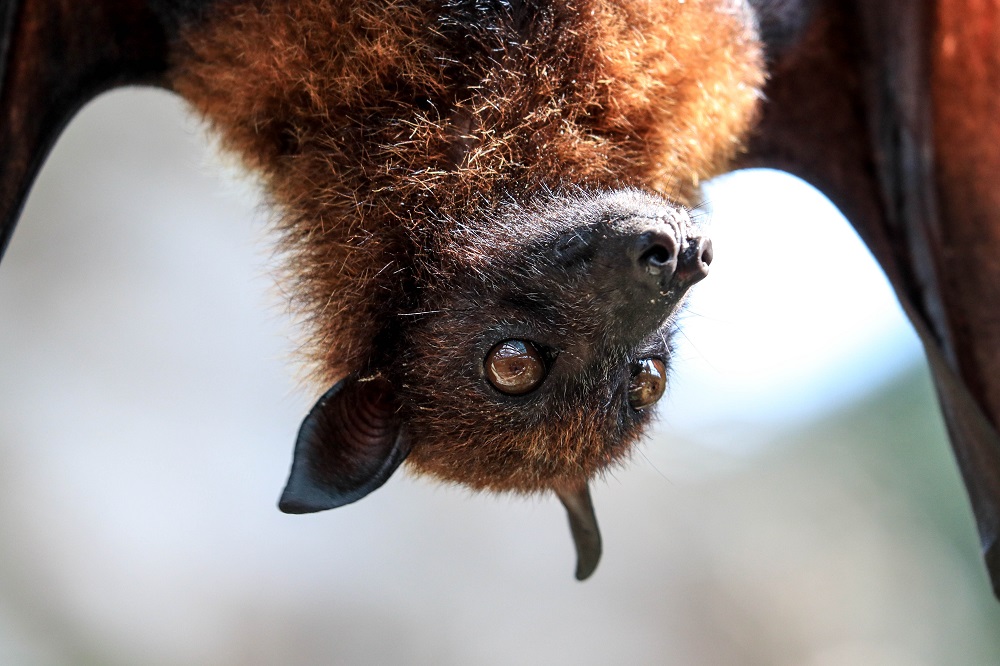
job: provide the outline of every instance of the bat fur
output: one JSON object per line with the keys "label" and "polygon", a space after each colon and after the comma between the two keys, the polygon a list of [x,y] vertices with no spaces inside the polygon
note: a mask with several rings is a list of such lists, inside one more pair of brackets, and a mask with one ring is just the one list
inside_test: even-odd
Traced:
{"label": "bat fur", "polygon": [[[668,359],[673,316],[691,279],[689,247],[702,248],[684,213],[702,179],[735,165],[786,169],[819,187],[848,216],[886,272],[926,348],[958,464],[966,483],[995,591],[1000,594],[1000,338],[995,304],[1000,301],[1000,189],[995,187],[1000,129],[1000,15],[994,4],[971,0],[587,0],[291,1],[239,0],[5,0],[0,9],[0,254],[5,248],[32,180],[58,133],[80,105],[108,87],[152,83],[177,90],[215,127],[224,147],[262,175],[275,209],[296,305],[307,321],[307,360],[325,393],[302,426],[284,509],[312,510],[354,501],[379,486],[407,455],[412,470],[485,489],[527,492],[553,487],[569,511],[583,574],[592,570],[600,544],[585,480],[626,456],[648,415],[608,409],[623,393],[622,364],[646,355]],[[654,228],[677,240],[677,275],[645,340],[627,339],[633,316],[647,309],[622,287],[603,252],[631,234]],[[501,397],[483,390],[483,356],[490,336],[543,337],[547,378],[537,392]],[[743,155],[740,142],[758,117]]]}
{"label": "bat fur", "polygon": [[[762,81],[761,60],[749,17],[728,1],[653,3],[642,0],[573,0],[555,3],[472,1],[271,0],[222,4],[195,26],[182,30],[170,77],[171,86],[209,121],[225,148],[262,176],[276,212],[295,302],[306,319],[309,358],[318,386],[325,388],[352,374],[389,380],[412,447],[407,461],[411,470],[482,489],[532,492],[586,480],[626,454],[640,433],[640,420],[622,414],[622,371],[636,351],[611,339],[602,303],[545,251],[526,254],[526,248],[551,243],[571,227],[604,217],[690,203],[700,181],[725,169],[750,126]],[[481,378],[483,334],[495,342],[527,324],[561,354],[555,365],[569,365],[551,390],[530,401],[513,401],[491,392]]]}

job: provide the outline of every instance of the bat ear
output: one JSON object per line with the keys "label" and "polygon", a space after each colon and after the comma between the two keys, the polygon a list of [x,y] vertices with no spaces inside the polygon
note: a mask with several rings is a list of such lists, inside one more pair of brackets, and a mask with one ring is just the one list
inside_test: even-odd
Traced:
{"label": "bat ear", "polygon": [[395,392],[390,382],[381,378],[362,379],[353,375],[338,382],[320,398],[303,422],[298,433],[289,480],[279,501],[279,509],[286,513],[310,513],[338,507],[360,499],[383,485],[410,452],[409,440],[402,435]]}

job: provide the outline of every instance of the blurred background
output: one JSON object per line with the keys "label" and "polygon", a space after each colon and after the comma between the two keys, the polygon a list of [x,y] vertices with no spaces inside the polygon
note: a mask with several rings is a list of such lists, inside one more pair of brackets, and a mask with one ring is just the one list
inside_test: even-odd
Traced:
{"label": "blurred background", "polygon": [[716,256],[711,278],[696,288],[658,427],[630,464],[593,487],[606,553],[595,577],[583,584],[573,580],[574,554],[563,509],[554,498],[484,497],[399,475],[359,504],[315,516],[284,516],[275,509],[299,422],[316,397],[298,387],[293,363],[294,333],[274,282],[264,212],[252,186],[216,157],[197,123],[168,93],[132,90],[101,97],[73,121],[41,175],[0,271],[0,665],[507,664],[688,664],[903,665],[1000,663],[1000,606],[990,594],[969,512],[920,349],[878,268],[848,225],[816,191],[773,171],[735,174],[709,185]]}

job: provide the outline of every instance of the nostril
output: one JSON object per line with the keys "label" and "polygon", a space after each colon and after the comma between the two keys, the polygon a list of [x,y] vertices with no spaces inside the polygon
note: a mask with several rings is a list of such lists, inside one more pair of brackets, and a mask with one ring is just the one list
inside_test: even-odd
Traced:
{"label": "nostril", "polygon": [[640,265],[644,266],[648,273],[658,275],[667,271],[672,271],[674,263],[674,254],[671,249],[662,245],[656,244],[651,247],[642,253],[639,258]]}
{"label": "nostril", "polygon": [[653,278],[656,284],[671,278],[677,266],[679,245],[673,235],[657,230],[642,233],[636,238],[631,255],[637,268],[645,275]]}
{"label": "nostril", "polygon": [[710,265],[714,257],[714,253],[711,239],[704,237],[690,239],[680,258],[677,273],[678,278],[682,283],[690,285],[703,279],[708,275]]}
{"label": "nostril", "polygon": [[711,239],[705,238],[702,243],[700,259],[702,264],[709,266],[712,262],[714,255],[713,247]]}

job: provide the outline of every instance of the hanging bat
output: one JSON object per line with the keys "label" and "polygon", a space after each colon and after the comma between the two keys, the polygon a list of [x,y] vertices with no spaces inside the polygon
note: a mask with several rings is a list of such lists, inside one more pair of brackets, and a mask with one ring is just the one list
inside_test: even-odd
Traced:
{"label": "hanging bat", "polygon": [[6,0],[0,18],[0,245],[6,245],[33,177],[63,126],[86,100],[113,86],[150,83],[176,91],[212,127],[222,147],[260,176],[277,219],[276,232],[295,306],[307,323],[306,360],[322,395],[301,426],[280,508],[291,513],[313,512],[354,502],[381,486],[404,460],[413,472],[487,491],[554,492],[566,507],[578,555],[576,576],[586,579],[597,565],[601,546],[587,481],[628,457],[665,387],[677,314],[689,287],[707,275],[713,249],[690,216],[700,181],[726,169],[752,124],[763,82],[762,53],[748,4],[726,0],[651,3],[646,0],[177,0]]}
{"label": "hanging bat", "polygon": [[[8,1],[0,16],[0,249],[6,244],[32,178],[62,126],[89,97],[118,84],[149,83],[179,91],[219,131],[223,144],[263,176],[280,219],[279,231],[313,336],[309,354],[320,386],[332,385],[302,425],[283,509],[307,512],[355,501],[380,485],[405,457],[413,470],[484,489],[524,491],[554,489],[567,507],[579,554],[578,578],[592,572],[601,548],[585,480],[626,455],[662,387],[674,315],[686,287],[704,273],[711,249],[684,217],[701,179],[727,167],[754,116],[764,48],[768,75],[759,122],[736,166],[770,166],[790,171],[819,187],[847,214],[884,268],[926,347],[956,455],[972,501],[995,590],[1000,580],[1000,464],[997,301],[997,142],[997,11],[984,4],[949,0],[764,0],[644,4],[636,2],[273,2],[130,0],[73,8],[52,0]],[[652,280],[655,295],[646,309],[627,293]],[[631,259],[610,260],[611,247],[632,244]]]}

